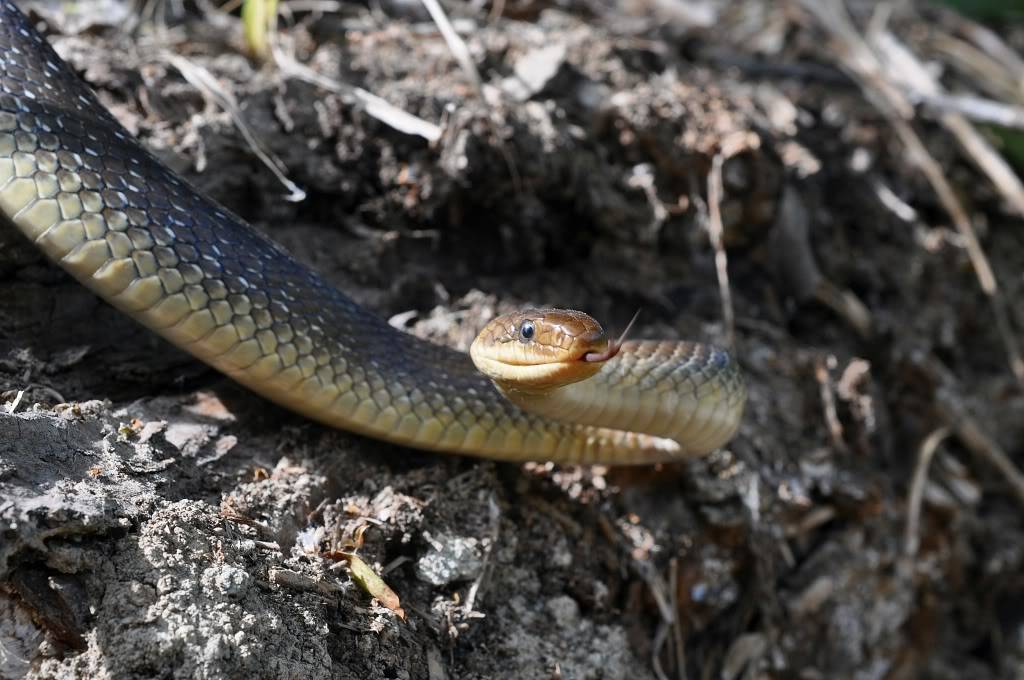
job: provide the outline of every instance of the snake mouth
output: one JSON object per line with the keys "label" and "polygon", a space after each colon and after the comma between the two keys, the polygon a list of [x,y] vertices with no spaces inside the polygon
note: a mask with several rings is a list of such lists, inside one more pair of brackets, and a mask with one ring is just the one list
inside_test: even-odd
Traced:
{"label": "snake mouth", "polygon": [[629,333],[639,316],[640,310],[638,309],[618,339],[612,342],[607,343],[607,348],[599,352],[591,351],[585,352],[581,357],[581,361],[592,363],[599,363],[604,362],[616,356],[619,352]]}
{"label": "snake mouth", "polygon": [[621,348],[621,341],[614,343],[609,343],[606,349],[600,352],[590,351],[583,353],[579,360],[583,362],[592,363],[602,363],[616,356],[619,352]]}
{"label": "snake mouth", "polygon": [[571,354],[559,360],[538,361],[530,363],[514,363],[487,356],[471,345],[471,357],[478,370],[486,375],[503,389],[534,393],[543,393],[589,378],[604,366],[598,358],[609,353],[609,347],[598,345],[593,345],[584,349],[578,354]]}
{"label": "snake mouth", "polygon": [[[605,363],[619,354],[627,335],[636,319],[636,314],[616,341],[610,341],[599,324],[581,313],[568,310],[526,310],[494,318],[480,333],[470,346],[470,356],[477,368],[503,389],[529,393],[542,393],[587,379],[600,371]],[[524,337],[522,329],[528,329],[529,335]]]}

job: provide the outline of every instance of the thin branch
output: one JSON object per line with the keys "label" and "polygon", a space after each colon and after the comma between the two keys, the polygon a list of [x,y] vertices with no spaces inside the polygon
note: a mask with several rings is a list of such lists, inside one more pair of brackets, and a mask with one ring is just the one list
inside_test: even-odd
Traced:
{"label": "thin branch", "polygon": [[170,64],[179,71],[184,78],[207,98],[229,114],[234,124],[251,150],[275,176],[288,192],[286,200],[296,202],[304,200],[306,193],[286,176],[286,169],[282,161],[260,141],[248,125],[234,96],[230,91],[220,85],[216,78],[205,68],[181,56],[166,52],[161,55]]}
{"label": "thin branch", "polygon": [[418,135],[433,144],[442,137],[442,128],[401,109],[368,91],[322,75],[280,51],[275,51],[274,58],[284,74],[311,83],[326,90],[353,97],[364,107],[367,114],[394,129],[405,134]]}
{"label": "thin branch", "polygon": [[833,392],[834,388],[830,373],[830,368],[834,368],[836,357],[830,356],[826,358],[820,358],[815,361],[815,377],[819,384],[819,395],[821,399],[825,422],[834,446],[841,453],[848,454],[849,450],[843,437],[843,428],[837,412],[835,398]]}
{"label": "thin branch", "polygon": [[458,34],[437,0],[421,0],[433,20],[438,27],[453,56],[462,69],[470,79],[477,92],[482,94],[482,80],[468,47],[463,39]]}
{"label": "thin branch", "polygon": [[910,558],[916,556],[919,546],[919,521],[924,489],[927,480],[928,472],[933,457],[939,446],[950,434],[950,429],[946,427],[940,427],[929,434],[920,445],[910,487],[908,502],[904,546],[905,555]]}
{"label": "thin branch", "polygon": [[679,680],[687,680],[686,668],[685,639],[683,635],[681,617],[681,611],[678,599],[679,569],[679,561],[677,557],[673,557],[670,561],[669,567],[669,581],[671,600],[674,616],[672,623],[673,641],[674,641],[676,674]]}
{"label": "thin branch", "polygon": [[723,196],[722,168],[725,160],[724,154],[720,152],[713,157],[707,181],[708,209],[708,232],[710,241],[715,253],[715,263],[724,321],[726,329],[726,340],[728,347],[735,348],[735,316],[728,273],[728,262],[724,244],[724,230],[720,209]]}
{"label": "thin branch", "polygon": [[[971,122],[959,112],[947,111],[939,116],[939,121],[957,140],[964,152],[989,179],[1017,215],[1024,216],[1024,186],[1008,163],[977,130]],[[881,30],[869,34],[870,43],[884,61],[886,67],[883,72],[903,89],[908,101],[928,97],[943,97],[942,86],[916,55],[892,33]]]}
{"label": "thin branch", "polygon": [[500,152],[506,165],[516,193],[522,193],[522,181],[515,161],[498,132],[499,124],[495,113],[484,95],[482,79],[466,43],[457,32],[441,6],[438,0],[421,0],[439,30],[454,58],[469,79],[479,99],[487,109],[489,122]]}
{"label": "thin branch", "polygon": [[917,92],[908,94],[912,100],[922,106],[925,112],[935,114],[958,113],[976,122],[1014,129],[1024,129],[1024,107],[1017,106],[982,97],[970,95],[957,95],[941,93],[929,94]]}
{"label": "thin branch", "polygon": [[949,12],[945,15],[954,19],[955,24],[954,28],[972,43],[976,48],[984,53],[995,62],[1001,65],[1007,75],[1011,75],[1017,84],[1018,92],[1024,93],[1024,62],[1014,49],[1007,45],[996,32],[956,12]]}
{"label": "thin branch", "polygon": [[976,457],[992,466],[1010,486],[1010,490],[1020,503],[1024,506],[1024,476],[1014,463],[1011,458],[994,439],[987,434],[956,398],[949,394],[945,388],[937,391],[938,406],[947,426],[954,430],[958,438]]}
{"label": "thin branch", "polygon": [[954,190],[941,169],[908,121],[913,118],[913,107],[897,86],[889,80],[881,62],[864,39],[855,29],[840,0],[802,0],[803,7],[816,17],[833,38],[835,53],[841,64],[861,86],[862,90],[888,120],[902,143],[910,160],[926,178],[963,239],[965,249],[981,288],[990,303],[998,331],[1002,339],[1011,369],[1020,385],[1024,387],[1024,361],[1010,323],[1005,301],[1000,294],[993,270],[981,246],[969,217],[957,198]]}

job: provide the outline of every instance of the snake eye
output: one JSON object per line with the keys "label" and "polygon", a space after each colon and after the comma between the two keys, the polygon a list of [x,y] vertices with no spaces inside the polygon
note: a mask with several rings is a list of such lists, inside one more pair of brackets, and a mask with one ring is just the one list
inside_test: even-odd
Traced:
{"label": "snake eye", "polygon": [[524,321],[519,328],[519,337],[520,341],[526,343],[531,341],[535,335],[535,327],[533,321]]}

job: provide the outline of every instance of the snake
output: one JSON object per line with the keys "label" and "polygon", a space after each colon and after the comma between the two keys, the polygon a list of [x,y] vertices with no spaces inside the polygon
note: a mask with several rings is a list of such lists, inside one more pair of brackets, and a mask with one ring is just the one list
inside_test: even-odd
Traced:
{"label": "snake", "polygon": [[408,334],[361,306],[247,222],[202,194],[141,146],[103,106],[85,82],[57,54],[11,0],[0,0],[0,216],[79,282],[114,307],[202,361],[272,402],[325,425],[406,447],[506,461],[623,465],[670,462],[708,453],[726,444],[739,428],[747,390],[734,356],[711,345],[679,340],[609,341],[600,324],[586,314],[555,309],[523,310],[491,320],[473,343],[470,353],[485,365],[482,373],[467,353]]}

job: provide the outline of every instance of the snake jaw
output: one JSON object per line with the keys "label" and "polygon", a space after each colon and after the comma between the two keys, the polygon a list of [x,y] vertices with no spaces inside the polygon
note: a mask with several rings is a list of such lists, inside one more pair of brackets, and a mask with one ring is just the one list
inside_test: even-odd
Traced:
{"label": "snake jaw", "polygon": [[[604,362],[619,353],[619,346],[611,344],[599,323],[588,315],[574,310],[552,309],[525,309],[496,317],[482,329],[470,347],[470,355],[477,369],[489,377],[502,391],[532,394],[545,394],[567,385],[588,379],[601,370]],[[529,336],[522,332],[528,327]]]}
{"label": "snake jaw", "polygon": [[[573,310],[549,309],[527,309],[499,316],[484,327],[470,347],[470,355],[478,370],[485,374],[506,394],[544,395],[594,376],[606,362],[618,355],[628,334],[639,314],[639,310],[616,341],[609,341],[601,325],[589,315]],[[522,330],[528,323],[531,337],[524,339]]]}
{"label": "snake jaw", "polygon": [[578,359],[555,362],[549,362],[526,365],[512,364],[481,355],[475,344],[470,349],[471,357],[478,370],[487,376],[504,391],[513,391],[531,393],[546,393],[564,386],[587,379],[599,371],[604,363],[586,361]]}

